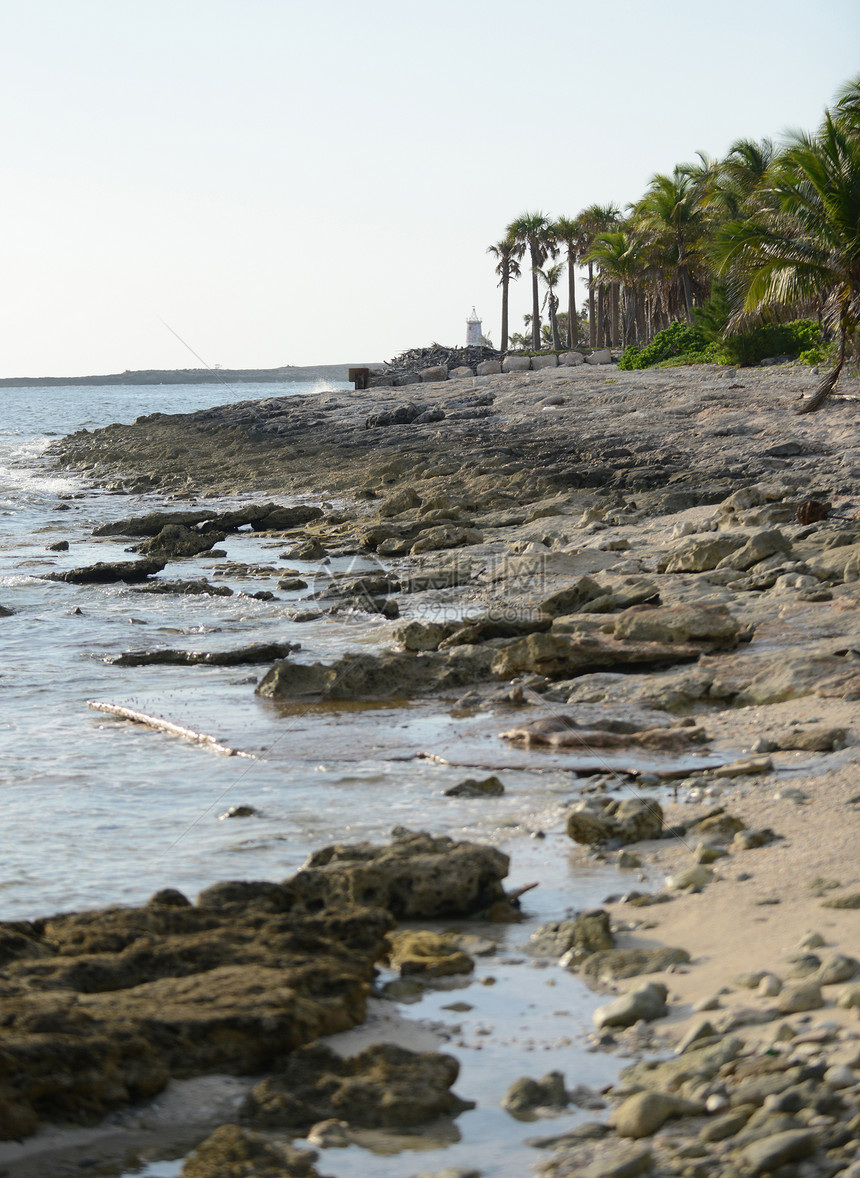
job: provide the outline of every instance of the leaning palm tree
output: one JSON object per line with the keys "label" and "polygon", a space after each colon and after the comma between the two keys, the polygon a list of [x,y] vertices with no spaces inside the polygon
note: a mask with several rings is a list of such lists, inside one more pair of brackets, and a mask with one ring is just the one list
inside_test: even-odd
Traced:
{"label": "leaning palm tree", "polygon": [[538,286],[538,270],[546,261],[548,257],[553,257],[557,251],[551,221],[542,211],[523,213],[507,227],[507,236],[511,237],[523,247],[523,253],[527,249],[529,253],[532,277],[532,346],[535,351],[540,350],[541,342],[540,304]]}
{"label": "leaning palm tree", "polygon": [[537,274],[544,283],[546,290],[542,306],[548,308],[550,323],[552,347],[554,351],[561,351],[561,344],[557,316],[559,298],[555,293],[555,289],[559,282],[564,268],[564,263],[557,263],[544,269],[538,269]]}
{"label": "leaning palm tree", "polygon": [[772,170],[767,181],[773,204],[752,217],[727,223],[716,237],[714,249],[720,270],[739,309],[729,321],[729,329],[761,315],[776,315],[816,300],[822,305],[822,325],[837,336],[837,360],[800,412],[814,412],[824,401],[838,382],[849,346],[860,364],[858,337],[860,330],[860,132],[855,121],[841,117],[837,107],[835,118],[829,110],[817,135],[797,133]]}
{"label": "leaning palm tree", "polygon": [[512,238],[506,237],[488,247],[487,252],[493,255],[497,261],[495,271],[500,277],[499,285],[502,290],[501,325],[501,340],[500,349],[503,353],[507,350],[509,318],[509,281],[519,278],[521,273],[519,261],[523,253],[523,246]]}

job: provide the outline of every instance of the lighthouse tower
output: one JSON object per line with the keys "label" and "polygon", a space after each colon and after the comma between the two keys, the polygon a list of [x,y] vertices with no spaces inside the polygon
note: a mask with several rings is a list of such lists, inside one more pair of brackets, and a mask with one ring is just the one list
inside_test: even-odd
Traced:
{"label": "lighthouse tower", "polygon": [[476,313],[473,305],[471,315],[467,320],[467,325],[466,346],[480,345],[482,341],[482,322]]}

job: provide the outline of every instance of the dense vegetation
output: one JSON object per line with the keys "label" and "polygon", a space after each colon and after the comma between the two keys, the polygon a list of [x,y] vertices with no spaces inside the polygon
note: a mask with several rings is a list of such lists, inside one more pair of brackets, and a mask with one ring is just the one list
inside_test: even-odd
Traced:
{"label": "dense vegetation", "polygon": [[[699,152],[697,162],[678,164],[671,175],[655,174],[644,194],[623,213],[615,206],[590,206],[575,217],[552,219],[541,211],[524,213],[509,224],[502,240],[491,246],[502,291],[502,351],[510,345],[533,349],[575,347],[581,340],[592,347],[624,347],[621,368],[641,368],[660,363],[720,362],[749,365],[782,355],[813,364],[828,362],[828,370],[804,411],[817,408],[834,386],[850,353],[860,368],[860,76],[844,86],[815,133],[795,132],[779,148],[770,140],[737,140],[721,161]],[[525,317],[527,334],[508,334],[509,285],[521,275],[520,262],[527,257],[532,287],[532,312]],[[587,268],[588,312],[576,310],[575,267]],[[558,293],[567,268],[567,311],[561,313]]]}

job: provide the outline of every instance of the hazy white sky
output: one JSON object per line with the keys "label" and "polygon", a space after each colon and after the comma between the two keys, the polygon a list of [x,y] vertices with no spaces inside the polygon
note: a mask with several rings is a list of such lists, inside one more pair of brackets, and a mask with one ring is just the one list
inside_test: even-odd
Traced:
{"label": "hazy white sky", "polygon": [[[591,202],[626,204],[642,195],[650,176],[704,151],[718,156],[738,137],[777,136],[788,127],[815,128],[838,86],[860,70],[860,8],[856,0],[547,0],[534,6],[508,0],[113,0],[0,0],[4,240],[0,376],[85,374],[149,367],[195,367],[199,363],[163,324],[167,324],[210,365],[259,367],[382,360],[412,346],[465,343],[465,321],[474,303],[495,342],[499,341],[499,296],[487,246],[501,237],[508,222],[527,209],[572,217]],[[531,305],[525,278],[512,291],[512,326]]]}

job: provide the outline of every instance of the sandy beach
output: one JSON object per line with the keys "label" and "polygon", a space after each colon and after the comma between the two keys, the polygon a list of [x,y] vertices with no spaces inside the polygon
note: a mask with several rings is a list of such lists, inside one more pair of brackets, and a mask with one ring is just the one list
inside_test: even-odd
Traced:
{"label": "sandy beach", "polygon": [[[499,764],[577,739],[593,757],[582,813],[603,830],[579,841],[573,819],[566,853],[584,868],[618,862],[631,886],[603,906],[614,931],[612,952],[667,947],[685,949],[690,961],[622,977],[613,958],[591,980],[606,1002],[648,984],[666,986],[664,1013],[594,1026],[594,1046],[635,1058],[672,1058],[678,1043],[697,1064],[690,1076],[656,1082],[664,1109],[632,1130],[619,1112],[651,1090],[641,1074],[621,1081],[609,1098],[612,1132],[575,1132],[534,1156],[541,1173],[609,1178],[627,1175],[857,1175],[860,1140],[860,778],[860,488],[860,430],[854,381],[819,414],[799,418],[793,411],[816,382],[809,369],[796,365],[737,371],[711,367],[629,373],[588,366],[241,404],[177,419],[164,415],[67,439],[55,448],[60,464],[118,490],[160,489],[181,509],[183,498],[233,493],[314,496],[324,512],[290,535],[312,551],[373,553],[402,589],[372,591],[402,602],[407,579],[471,568],[441,613],[428,608],[410,633],[391,615],[391,662],[368,663],[354,689],[342,663],[314,663],[316,680],[284,659],[269,691],[276,700],[302,699],[336,680],[349,700],[385,695],[379,678],[416,697],[433,691],[509,738],[497,742]],[[705,754],[701,769],[636,765],[648,741],[689,741],[695,728]],[[659,837],[633,838],[613,817],[625,800],[660,812]],[[500,619],[545,619],[533,631],[492,629]],[[467,636],[457,629],[453,605],[485,627]],[[707,1126],[739,1108],[743,1114],[722,1136]],[[751,1075],[784,1079],[752,1094]],[[720,1049],[726,1056],[710,1071],[701,1053]],[[620,742],[627,769],[606,754]],[[417,410],[407,422],[395,418],[403,403]],[[799,517],[809,500],[825,506]],[[582,955],[570,967],[588,972]],[[355,1029],[349,1050],[365,1040]]]}

